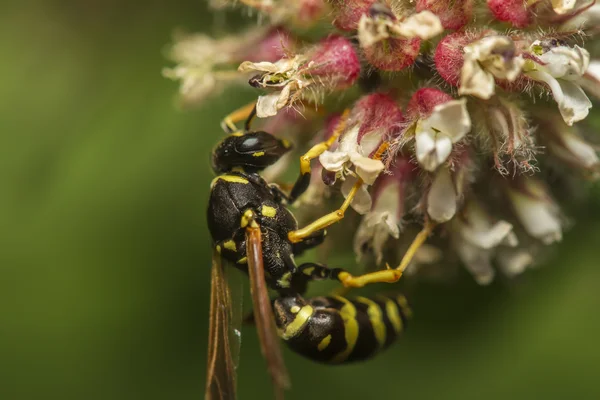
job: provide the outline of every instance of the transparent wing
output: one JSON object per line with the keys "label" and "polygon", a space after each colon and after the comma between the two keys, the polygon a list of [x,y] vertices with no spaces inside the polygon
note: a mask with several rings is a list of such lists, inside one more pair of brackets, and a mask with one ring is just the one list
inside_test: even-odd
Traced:
{"label": "transparent wing", "polygon": [[275,322],[264,274],[264,267],[262,253],[262,239],[261,232],[259,227],[248,227],[246,231],[246,238],[249,278],[250,276],[251,291],[254,314],[255,321],[262,352],[267,362],[268,370],[274,385],[276,398],[283,399],[283,390],[289,387],[289,380],[283,359],[276,330]]}
{"label": "transparent wing", "polygon": [[241,285],[241,280],[227,276],[221,262],[221,256],[213,250],[211,281],[211,291],[207,372],[205,400],[236,400],[236,370],[239,363],[239,352],[241,341],[240,333],[242,308]]}

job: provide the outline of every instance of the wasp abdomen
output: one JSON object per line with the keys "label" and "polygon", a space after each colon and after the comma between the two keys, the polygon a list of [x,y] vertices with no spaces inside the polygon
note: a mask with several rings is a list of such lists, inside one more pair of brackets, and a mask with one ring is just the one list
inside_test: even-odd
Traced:
{"label": "wasp abdomen", "polygon": [[406,299],[401,295],[394,296],[378,296],[374,298],[358,297],[350,299],[337,296],[316,298],[306,301],[298,296],[279,299],[275,301],[275,310],[281,336],[294,351],[312,360],[330,364],[339,364],[367,359],[389,346],[405,328],[410,312]]}

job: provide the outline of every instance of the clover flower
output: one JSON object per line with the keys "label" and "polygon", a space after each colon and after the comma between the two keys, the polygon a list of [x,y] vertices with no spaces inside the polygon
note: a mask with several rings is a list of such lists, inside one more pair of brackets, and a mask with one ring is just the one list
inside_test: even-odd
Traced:
{"label": "clover flower", "polygon": [[[295,150],[264,173],[270,183],[296,174],[294,160],[310,147],[340,133],[329,147],[313,161],[309,188],[293,206],[299,218],[330,213],[332,205],[357,190],[351,206],[361,216],[352,218],[349,211],[341,223],[353,238],[352,247],[358,259],[367,264],[395,263],[424,224],[432,232],[426,245],[416,252],[410,268],[418,276],[426,271],[439,271],[429,276],[441,276],[455,264],[463,265],[478,284],[489,284],[497,276],[514,277],[535,263],[537,252],[561,239],[567,227],[562,205],[566,187],[577,187],[578,181],[600,178],[599,139],[585,131],[593,103],[588,96],[600,100],[600,61],[596,36],[600,31],[600,5],[591,0],[211,0],[213,7],[241,7],[258,16],[263,26],[250,28],[241,34],[213,40],[204,34],[178,37],[168,55],[177,65],[164,71],[165,76],[181,81],[180,94],[185,103],[194,104],[230,85],[248,82],[247,91],[256,90],[258,127],[295,143]],[[332,235],[327,239],[333,247],[349,248]],[[242,105],[232,100],[232,110]]]}
{"label": "clover flower", "polygon": [[319,160],[324,169],[335,173],[337,178],[343,180],[342,193],[346,197],[359,177],[364,183],[352,203],[352,207],[359,213],[364,214],[371,208],[371,198],[365,187],[373,184],[381,172],[386,168],[381,160],[373,159],[373,156],[385,140],[387,140],[397,134],[403,117],[401,111],[392,98],[383,94],[372,94],[362,98],[357,102],[350,115],[346,130],[341,135],[335,148],[326,151],[320,155]]}
{"label": "clover flower", "polygon": [[535,40],[530,47],[530,51],[538,58],[527,69],[526,75],[533,80],[545,83],[550,89],[565,122],[569,125],[584,119],[588,114],[592,104],[581,87],[577,82],[587,71],[590,60],[590,55],[588,51],[576,45],[572,47],[564,44],[557,40],[543,41]]}

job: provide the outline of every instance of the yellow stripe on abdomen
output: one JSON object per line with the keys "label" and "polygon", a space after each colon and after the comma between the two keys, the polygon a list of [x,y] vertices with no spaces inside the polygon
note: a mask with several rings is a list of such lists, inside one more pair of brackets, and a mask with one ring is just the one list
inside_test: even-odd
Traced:
{"label": "yellow stripe on abdomen", "polygon": [[403,322],[397,305],[392,299],[385,298],[386,312],[387,316],[391,323],[396,334],[401,333],[403,328]]}
{"label": "yellow stripe on abdomen", "polygon": [[377,341],[380,348],[383,347],[386,341],[386,328],[385,324],[383,320],[383,314],[381,309],[379,305],[375,302],[367,298],[363,297],[356,297],[356,301],[367,305],[367,313],[375,335]]}
{"label": "yellow stripe on abdomen", "polygon": [[332,363],[340,363],[346,360],[352,352],[357,342],[359,331],[359,326],[356,317],[356,307],[349,301],[343,297],[335,296],[333,297],[344,304],[339,312],[344,324],[344,331],[346,344],[346,348],[341,352],[335,355],[331,360]]}

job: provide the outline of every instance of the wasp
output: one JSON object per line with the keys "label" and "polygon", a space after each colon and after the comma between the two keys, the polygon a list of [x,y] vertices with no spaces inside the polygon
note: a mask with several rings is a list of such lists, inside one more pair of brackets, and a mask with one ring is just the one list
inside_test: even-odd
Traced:
{"label": "wasp", "polygon": [[[306,300],[302,296],[310,281],[329,279],[338,280],[347,287],[359,287],[372,282],[394,282],[400,277],[397,269],[391,269],[355,276],[340,268],[330,269],[318,263],[296,264],[294,257],[322,243],[328,226],[342,219],[355,194],[363,183],[359,180],[340,208],[299,229],[296,219],[286,206],[292,204],[309,186],[311,169],[310,162],[330,147],[338,138],[345,127],[346,113],[330,139],[314,146],[300,158],[300,175],[288,195],[275,184],[267,183],[260,175],[261,171],[274,163],[292,148],[291,144],[266,132],[250,130],[256,107],[251,104],[231,114],[223,120],[222,127],[228,134],[212,152],[212,167],[217,175],[212,182],[206,220],[213,240],[209,342],[206,399],[235,399],[235,355],[233,349],[236,339],[231,337],[231,298],[220,259],[225,259],[249,276],[254,318],[262,351],[278,397],[282,397],[283,390],[290,384],[279,346],[279,336],[295,351],[315,361],[331,363],[341,363],[368,358],[378,350],[387,347],[402,330],[410,311],[404,298],[398,297],[373,299],[361,298],[350,300],[343,297],[322,297]],[[382,157],[389,146],[385,142],[375,153],[374,158]],[[245,119],[244,131],[237,130],[235,123]],[[269,297],[268,289],[276,291],[278,296],[273,302]]]}

